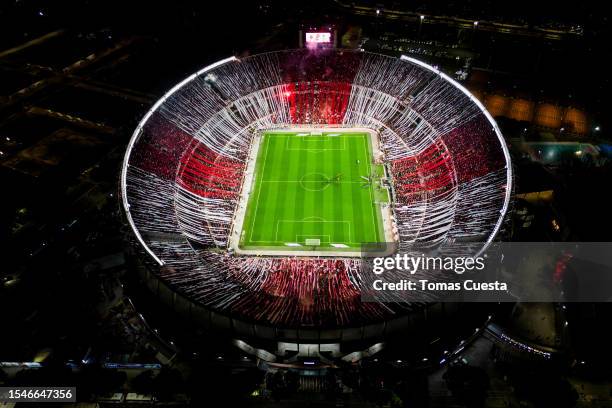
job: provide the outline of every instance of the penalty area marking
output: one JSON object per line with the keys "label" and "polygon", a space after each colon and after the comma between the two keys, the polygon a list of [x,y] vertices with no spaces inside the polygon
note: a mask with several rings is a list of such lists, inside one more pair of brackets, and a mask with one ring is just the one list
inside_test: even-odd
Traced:
{"label": "penalty area marking", "polygon": [[[352,237],[351,222],[346,220],[334,221],[322,220],[324,219],[318,220],[314,220],[302,220],[301,221],[295,220],[277,220],[276,228],[275,233],[275,241],[280,242],[278,238],[279,229],[280,223],[311,223],[315,224],[316,223],[342,223],[348,225],[348,233],[349,243],[353,243]],[[331,235],[315,234],[301,234],[296,236],[296,238],[300,236],[326,236],[329,238],[329,242],[331,242]],[[343,243],[343,240],[338,241]],[[257,241],[250,241],[253,242],[259,242]]]}
{"label": "penalty area marking", "polygon": [[346,137],[350,137],[350,135],[344,135],[340,136],[343,143],[341,148],[330,148],[326,147],[316,148],[309,147],[305,148],[301,147],[290,147],[290,140],[306,141],[311,142],[329,142],[337,138],[339,136],[334,136],[331,140],[327,135],[319,136],[314,136],[308,135],[300,136],[298,133],[299,139],[294,139],[290,137],[286,137],[286,144],[285,149],[288,151],[310,151],[314,152],[327,151],[342,151],[346,150]]}
{"label": "penalty area marking", "polygon": [[[296,235],[296,241],[299,242],[304,241],[304,245],[309,246],[321,246],[321,244],[327,244],[331,243],[330,235]],[[318,238],[313,238],[315,237],[320,237]],[[323,240],[320,238],[324,238]]]}

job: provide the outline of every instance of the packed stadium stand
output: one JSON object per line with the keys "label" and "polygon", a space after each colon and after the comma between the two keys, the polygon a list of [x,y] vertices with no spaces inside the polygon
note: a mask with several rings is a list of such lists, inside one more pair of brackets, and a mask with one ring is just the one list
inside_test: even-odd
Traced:
{"label": "packed stadium stand", "polygon": [[121,183],[125,213],[130,224],[136,248],[145,263],[147,284],[167,303],[195,323],[222,328],[261,338],[333,340],[364,338],[392,330],[397,321],[407,322],[426,305],[366,303],[361,301],[360,259],[354,258],[331,258],[263,256],[238,256],[229,250],[228,240],[239,200],[250,146],[258,131],[307,125],[368,128],[378,131],[380,148],[393,185],[392,210],[401,249],[416,243],[438,245],[465,240],[490,244],[500,229],[509,201],[512,177],[508,153],[499,129],[480,103],[458,84],[434,68],[415,60],[347,50],[312,51],[301,49],[225,59],[203,69],[177,85],[152,107],[135,131],[126,154]]}

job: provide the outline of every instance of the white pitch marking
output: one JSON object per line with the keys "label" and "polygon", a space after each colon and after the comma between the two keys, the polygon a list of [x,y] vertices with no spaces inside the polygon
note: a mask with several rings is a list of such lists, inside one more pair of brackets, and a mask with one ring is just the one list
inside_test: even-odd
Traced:
{"label": "white pitch marking", "polygon": [[[254,229],[254,225],[257,218],[257,213],[260,195],[261,190],[261,186],[260,185],[257,194],[257,198],[256,202],[255,211],[253,214],[253,219],[250,232],[249,239],[252,243],[252,236]],[[269,145],[269,138],[266,137],[266,135],[261,136],[266,140],[266,149],[264,155],[264,160],[261,171],[261,175],[262,179],[264,177],[264,173],[268,151]],[[255,172],[254,177],[256,177],[256,173]]]}

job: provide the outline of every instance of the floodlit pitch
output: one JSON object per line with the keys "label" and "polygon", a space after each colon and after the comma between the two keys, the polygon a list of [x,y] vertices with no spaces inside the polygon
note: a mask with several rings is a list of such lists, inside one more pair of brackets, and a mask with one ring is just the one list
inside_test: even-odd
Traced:
{"label": "floodlit pitch", "polygon": [[324,131],[269,131],[261,134],[251,152],[253,157],[252,176],[244,185],[243,217],[239,217],[236,227],[240,231],[237,249],[250,252],[273,253],[300,251],[313,251],[318,255],[359,254],[362,243],[385,242],[384,212],[383,207],[389,202],[389,195],[384,185],[385,170],[382,164],[376,164],[373,158],[374,146],[372,142],[374,135],[369,132],[328,129]]}

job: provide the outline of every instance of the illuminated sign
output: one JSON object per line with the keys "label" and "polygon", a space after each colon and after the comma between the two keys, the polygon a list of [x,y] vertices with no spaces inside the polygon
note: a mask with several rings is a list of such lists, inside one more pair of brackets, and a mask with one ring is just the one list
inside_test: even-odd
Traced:
{"label": "illuminated sign", "polygon": [[331,41],[331,33],[327,32],[307,32],[306,35],[306,42],[309,43],[330,43]]}

